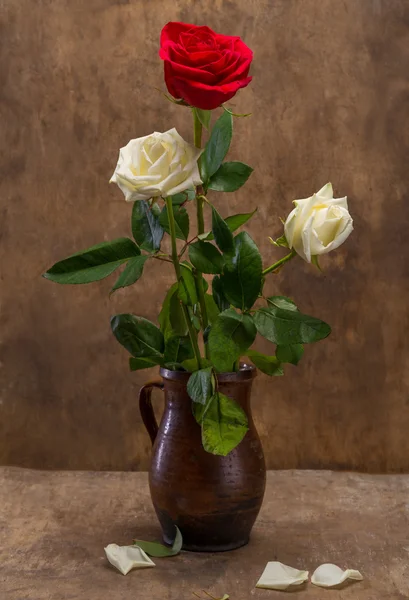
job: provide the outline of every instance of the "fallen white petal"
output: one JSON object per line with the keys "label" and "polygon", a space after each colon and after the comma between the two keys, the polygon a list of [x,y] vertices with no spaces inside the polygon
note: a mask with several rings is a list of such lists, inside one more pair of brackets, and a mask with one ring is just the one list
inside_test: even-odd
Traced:
{"label": "fallen white petal", "polygon": [[155,563],[150,559],[142,549],[137,546],[119,546],[116,544],[110,544],[104,548],[108,561],[124,575],[125,575],[132,569],[137,568],[154,567]]}
{"label": "fallen white petal", "polygon": [[283,564],[279,562],[274,561],[272,562],[268,562],[264,571],[256,585],[256,587],[261,588],[281,590],[285,590],[292,586],[301,584],[308,580],[309,571],[302,571]]}
{"label": "fallen white petal", "polygon": [[345,571],[336,565],[327,563],[319,566],[314,572],[311,578],[311,583],[317,586],[329,588],[339,585],[346,581],[347,579],[359,581],[363,580],[363,577],[359,571],[350,569],[345,570]]}

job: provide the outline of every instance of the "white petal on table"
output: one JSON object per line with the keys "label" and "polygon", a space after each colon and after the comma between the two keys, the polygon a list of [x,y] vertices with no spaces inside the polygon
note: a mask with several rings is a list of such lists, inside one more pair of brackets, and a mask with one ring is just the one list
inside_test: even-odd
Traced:
{"label": "white petal on table", "polygon": [[351,569],[343,570],[341,568],[334,564],[327,563],[319,566],[314,572],[311,578],[311,583],[317,586],[329,588],[337,586],[343,583],[347,580],[352,580],[359,581],[363,580],[363,577],[359,571]]}
{"label": "white petal on table", "polygon": [[155,563],[150,559],[142,549],[137,546],[119,546],[116,544],[110,544],[104,548],[108,561],[124,575],[126,575],[131,569],[138,568],[155,567]]}
{"label": "white petal on table", "polygon": [[285,590],[293,586],[300,585],[308,580],[309,571],[302,571],[275,561],[271,562],[268,562],[264,571],[256,585],[256,587],[260,588],[281,590]]}

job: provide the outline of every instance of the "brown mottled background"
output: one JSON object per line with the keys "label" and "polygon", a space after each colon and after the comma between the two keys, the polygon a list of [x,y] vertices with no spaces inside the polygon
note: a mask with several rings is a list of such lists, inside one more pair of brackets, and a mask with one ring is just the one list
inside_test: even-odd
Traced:
{"label": "brown mottled background", "polygon": [[356,232],[341,249],[325,260],[325,275],[297,260],[269,281],[269,291],[294,296],[303,310],[331,322],[334,334],[327,340],[309,348],[299,367],[288,366],[286,377],[271,379],[260,375],[255,386],[253,408],[270,468],[343,468],[376,471],[405,471],[409,470],[408,280],[409,60],[409,2],[402,0],[180,0],[172,1],[148,0],[2,0],[1,5],[0,119],[1,171],[0,185],[1,337],[0,463],[45,468],[103,469],[147,469],[149,462],[149,443],[137,410],[138,387],[153,373],[128,373],[126,352],[112,338],[108,318],[115,312],[132,311],[155,320],[166,288],[174,279],[169,265],[154,264],[137,285],[108,298],[113,279],[82,287],[56,285],[41,278],[41,273],[54,262],[76,250],[129,233],[130,209],[116,187],[107,185],[120,147],[131,138],[176,126],[184,137],[192,136],[189,111],[168,103],[154,87],[164,87],[158,44],[160,29],[169,19],[206,24],[219,31],[242,36],[255,53],[252,84],[230,103],[239,112],[253,112],[253,117],[236,121],[231,155],[256,167],[250,181],[239,193],[216,197],[222,215],[260,208],[248,229],[262,249],[266,265],[281,255],[266,239],[281,232],[279,217],[287,214],[294,198],[307,196],[330,180],[338,195],[348,195]]}

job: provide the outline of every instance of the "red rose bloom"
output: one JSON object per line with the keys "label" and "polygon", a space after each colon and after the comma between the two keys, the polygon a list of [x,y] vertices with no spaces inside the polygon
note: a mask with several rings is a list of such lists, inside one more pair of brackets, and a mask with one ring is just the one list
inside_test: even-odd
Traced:
{"label": "red rose bloom", "polygon": [[253,55],[252,51],[245,45],[239,37],[227,36],[216,33],[206,26],[198,26],[176,22],[170,22],[162,29],[159,55],[165,62],[164,66],[165,80],[169,93],[176,99],[182,99],[190,105],[198,108],[211,110],[216,108],[233,97],[238,90],[248,85],[252,78],[248,74]]}

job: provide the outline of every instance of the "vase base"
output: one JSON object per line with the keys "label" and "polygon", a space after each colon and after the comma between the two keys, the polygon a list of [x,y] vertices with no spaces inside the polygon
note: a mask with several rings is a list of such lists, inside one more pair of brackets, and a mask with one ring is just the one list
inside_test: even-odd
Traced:
{"label": "vase base", "polygon": [[[225,544],[205,544],[183,543],[182,550],[192,552],[201,552],[205,553],[224,552],[231,551],[243,547],[249,543],[249,538],[239,540]],[[167,539],[164,535],[163,539],[166,545],[171,545],[172,541]]]}

